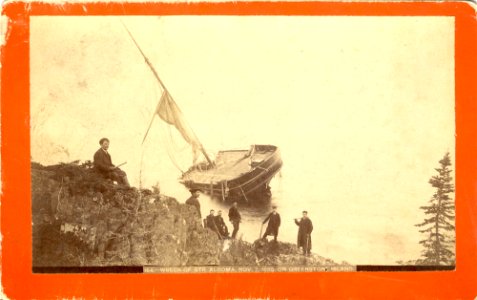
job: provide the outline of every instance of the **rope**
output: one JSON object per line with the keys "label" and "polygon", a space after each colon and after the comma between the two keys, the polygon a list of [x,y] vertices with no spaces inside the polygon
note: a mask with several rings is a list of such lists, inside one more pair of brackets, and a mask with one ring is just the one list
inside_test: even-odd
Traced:
{"label": "rope", "polygon": [[[164,141],[163,144],[165,145],[166,151],[171,161],[176,168],[183,173],[185,173],[184,172],[173,155],[172,156],[173,150],[172,148],[171,150],[171,143],[169,143],[169,140],[172,140],[172,132],[170,128],[168,126],[169,134],[170,135],[164,134],[166,136],[166,140],[168,137],[168,141]],[[163,126],[162,128],[164,130],[165,130]]]}
{"label": "rope", "polygon": [[[268,175],[265,179],[260,181],[255,184],[252,188],[248,189],[248,192],[251,192],[255,190],[260,187],[263,183],[271,179],[274,175],[275,174]],[[241,190],[243,194],[245,194],[242,187],[246,184],[254,180],[252,179],[246,183],[239,185],[236,186],[232,188],[229,188],[229,191],[235,189],[239,189]],[[255,176],[254,178],[256,178]]]}
{"label": "rope", "polygon": [[[259,177],[263,175],[266,172],[261,172],[249,180],[237,186],[229,188],[229,190],[232,190],[241,187],[254,181]],[[278,160],[276,160],[270,167],[270,168],[278,163]],[[263,167],[262,169],[264,169]],[[269,177],[271,177],[270,175]],[[267,171],[268,173],[268,170]]]}
{"label": "rope", "polygon": [[221,182],[221,188],[222,196],[222,200],[225,201],[225,193],[224,186],[224,182]]}
{"label": "rope", "polygon": [[[278,163],[278,160],[275,160],[269,168],[265,168],[257,166],[254,168],[258,168],[266,171],[267,172],[269,172],[272,167]],[[258,177],[263,175],[265,172],[260,172],[262,173],[258,174],[249,180],[242,184],[241,184],[242,186],[249,183],[253,181]],[[230,174],[214,172],[211,174],[214,176],[226,176]],[[236,186],[229,189],[234,189],[238,187]],[[260,163],[263,164],[264,162]]]}
{"label": "rope", "polygon": [[[231,187],[227,187],[229,192],[230,191],[236,189],[240,189],[245,198],[247,202],[249,201],[246,196],[244,191],[243,190],[243,186],[244,186],[251,183],[255,181],[264,174],[269,172],[271,168],[277,164],[278,164],[279,160],[275,159],[275,160],[270,166],[268,169],[262,168],[260,168],[267,171],[261,172],[247,181],[239,185]],[[270,172],[269,176],[265,177],[264,180],[262,180],[258,182],[250,189],[248,189],[248,192],[252,192],[258,188],[265,182],[272,178],[275,174]],[[263,164],[265,162],[263,162],[259,164]],[[223,184],[223,182],[220,183]]]}
{"label": "rope", "polygon": [[169,140],[172,147],[175,152],[182,152],[186,150],[186,149],[190,147],[188,145],[181,147],[178,145],[173,137],[172,132],[172,125],[167,125],[169,136]]}
{"label": "rope", "polygon": [[[266,179],[262,181],[257,183],[257,184],[253,186],[254,187],[248,190],[250,192],[251,192],[260,187],[261,184],[264,184],[262,183],[268,180],[268,179],[272,177],[273,176],[267,176],[269,177],[265,178]],[[243,189],[242,188],[241,184],[240,186],[236,186],[241,188],[239,189]]]}
{"label": "rope", "polygon": [[240,190],[241,190],[243,195],[247,202],[249,202],[248,197],[247,199],[246,195],[243,190],[241,186],[240,185]]}

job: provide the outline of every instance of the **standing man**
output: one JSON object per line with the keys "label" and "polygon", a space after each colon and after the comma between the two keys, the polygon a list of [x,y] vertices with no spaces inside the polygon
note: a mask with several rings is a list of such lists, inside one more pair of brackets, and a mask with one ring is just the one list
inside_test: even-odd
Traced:
{"label": "standing man", "polygon": [[110,142],[108,138],[103,138],[99,140],[100,147],[94,155],[94,168],[101,174],[106,178],[115,181],[119,184],[121,184],[127,187],[130,187],[126,173],[117,167],[112,164],[111,156],[108,152]]}
{"label": "standing man", "polygon": [[241,216],[237,208],[237,202],[234,202],[232,206],[229,210],[228,216],[230,221],[233,225],[232,239],[233,238],[234,240],[239,229],[239,224],[241,221]]}
{"label": "standing man", "polygon": [[268,220],[268,224],[265,232],[262,238],[263,239],[264,239],[269,235],[273,235],[274,237],[274,241],[277,241],[278,231],[281,221],[280,215],[276,212],[277,206],[273,204],[272,208],[273,210],[263,222],[262,224],[265,224]]}
{"label": "standing man", "polygon": [[203,219],[201,217],[201,212],[200,203],[198,199],[200,195],[201,189],[195,188],[193,188],[189,190],[191,194],[191,197],[188,198],[185,203],[189,205],[195,206],[199,219]]}
{"label": "standing man", "polygon": [[222,211],[218,209],[218,213],[216,217],[215,215],[215,223],[217,226],[221,236],[224,238],[228,238],[229,233],[228,230],[228,229],[222,217]]}
{"label": "standing man", "polygon": [[303,211],[303,217],[300,219],[295,219],[295,222],[299,227],[297,242],[297,244],[298,248],[302,247],[303,249],[303,254],[307,256],[311,255],[310,254],[311,246],[311,233],[313,230],[313,226],[311,221],[308,217],[307,215],[307,211]]}

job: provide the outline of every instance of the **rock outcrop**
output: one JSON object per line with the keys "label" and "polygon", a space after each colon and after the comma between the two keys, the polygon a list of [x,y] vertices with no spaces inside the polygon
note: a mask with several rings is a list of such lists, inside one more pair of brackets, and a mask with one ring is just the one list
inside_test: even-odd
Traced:
{"label": "rock outcrop", "polygon": [[195,208],[178,202],[174,199],[146,189],[124,188],[102,178],[92,170],[90,164],[69,163],[45,167],[37,164],[32,164],[32,204],[33,226],[33,263],[40,266],[143,265],[178,266],[189,265],[213,265],[219,263],[220,242],[215,234],[202,227]]}
{"label": "rock outcrop", "polygon": [[203,228],[195,208],[164,195],[156,188],[152,190],[121,187],[110,181],[103,178],[94,171],[90,162],[82,164],[73,163],[48,166],[32,163],[33,266],[80,266],[145,265],[169,267],[174,266],[285,266],[320,265],[338,265],[331,260],[315,255],[304,257],[293,244],[263,240],[258,240],[253,244],[238,240],[220,240],[213,231]]}

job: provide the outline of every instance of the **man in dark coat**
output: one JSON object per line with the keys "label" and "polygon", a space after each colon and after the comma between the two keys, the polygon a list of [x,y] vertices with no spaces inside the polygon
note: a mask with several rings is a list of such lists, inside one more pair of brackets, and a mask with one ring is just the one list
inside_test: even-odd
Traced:
{"label": "man in dark coat", "polygon": [[210,229],[217,234],[220,239],[222,238],[217,225],[216,224],[216,219],[215,212],[214,210],[210,210],[210,214],[206,217],[205,222],[205,226]]}
{"label": "man in dark coat", "polygon": [[110,179],[118,183],[128,187],[130,186],[128,180],[126,173],[117,167],[112,164],[111,156],[108,152],[109,144],[109,139],[103,137],[99,142],[101,148],[97,150],[94,156],[94,160],[93,164],[95,170],[99,173],[105,178]]}
{"label": "man in dark coat", "polygon": [[307,211],[303,211],[303,217],[300,219],[295,219],[295,222],[299,227],[297,242],[297,244],[298,248],[302,247],[303,249],[303,254],[306,255],[310,255],[311,245],[311,233],[313,230],[313,226],[311,221],[308,217],[307,215]]}
{"label": "man in dark coat", "polygon": [[198,199],[200,195],[201,190],[197,188],[192,188],[194,189],[190,189],[191,195],[192,196],[188,198],[185,203],[187,204],[195,207],[198,215],[198,218],[201,219],[201,212],[200,203]]}
{"label": "man in dark coat", "polygon": [[229,234],[228,229],[222,217],[222,212],[223,211],[219,210],[217,216],[215,216],[215,223],[217,226],[221,236],[224,238],[228,238]]}
{"label": "man in dark coat", "polygon": [[232,206],[229,210],[228,217],[229,215],[229,219],[233,226],[232,238],[235,239],[237,233],[239,229],[239,225],[241,221],[241,216],[238,210],[237,206],[237,202],[234,202]]}
{"label": "man in dark coat", "polygon": [[269,235],[273,235],[274,236],[274,240],[277,241],[278,231],[281,221],[280,215],[278,214],[276,210],[277,206],[273,205],[275,206],[272,206],[273,211],[271,212],[263,222],[264,225],[268,220],[268,224],[265,232],[263,236],[263,240],[264,239]]}

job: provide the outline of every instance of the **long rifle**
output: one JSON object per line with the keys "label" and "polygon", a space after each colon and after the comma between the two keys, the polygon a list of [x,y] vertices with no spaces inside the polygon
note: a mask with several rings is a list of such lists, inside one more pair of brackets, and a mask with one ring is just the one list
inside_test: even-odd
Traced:
{"label": "long rifle", "polygon": [[309,254],[309,248],[308,250],[309,246],[309,239],[311,238],[309,233],[308,235],[307,233],[306,238],[306,249],[305,253],[308,254]]}
{"label": "long rifle", "polygon": [[[130,31],[122,20],[120,20],[122,24],[134,43],[141,54],[145,60],[146,63],[149,67],[155,77],[158,81],[161,87],[165,93],[167,93],[172,100],[172,97],[160,78],[157,72],[147,57],[138,44]],[[142,144],[145,140],[154,120],[157,109],[159,105],[159,102],[158,104],[155,111],[154,112],[148,128],[143,139]],[[203,146],[199,140],[199,143],[200,149],[203,154],[209,163],[209,164],[213,165],[212,161],[207,154]],[[198,140],[196,136],[197,142]]]}

